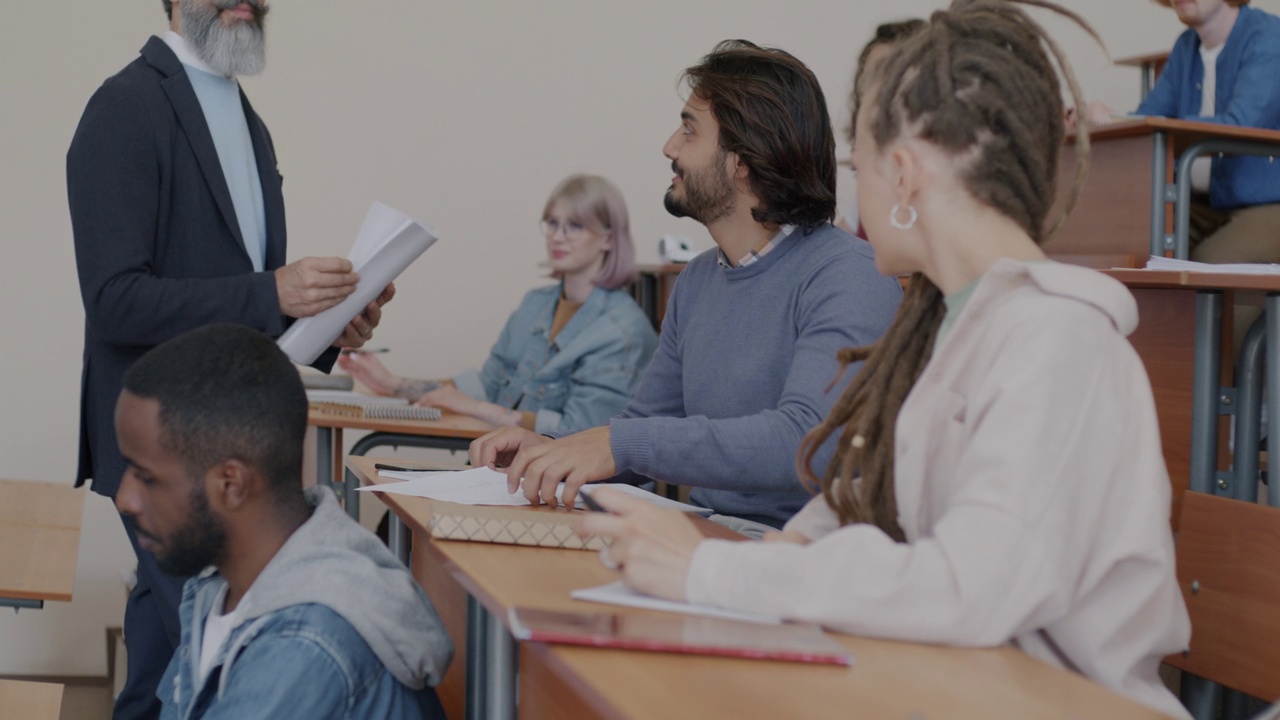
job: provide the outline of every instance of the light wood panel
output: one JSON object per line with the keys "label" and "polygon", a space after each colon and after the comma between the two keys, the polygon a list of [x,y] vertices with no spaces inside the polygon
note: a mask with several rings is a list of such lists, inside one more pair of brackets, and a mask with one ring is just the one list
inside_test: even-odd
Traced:
{"label": "light wood panel", "polygon": [[86,489],[50,483],[9,480],[0,480],[0,596],[13,599],[70,601],[72,596]]}
{"label": "light wood panel", "polygon": [[1186,494],[1177,543],[1177,574],[1192,621],[1192,635],[1189,653],[1168,657],[1167,663],[1269,701],[1280,699],[1280,509],[1197,493]]}
{"label": "light wood panel", "polygon": [[0,718],[16,720],[59,720],[63,694],[63,686],[59,684],[10,680],[0,679]]}

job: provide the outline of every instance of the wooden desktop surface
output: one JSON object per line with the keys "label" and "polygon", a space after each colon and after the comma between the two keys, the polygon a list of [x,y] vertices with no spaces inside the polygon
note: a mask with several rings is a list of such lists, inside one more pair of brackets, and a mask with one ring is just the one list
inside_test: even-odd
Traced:
{"label": "wooden desktop surface", "polygon": [[50,483],[0,479],[0,597],[28,600],[70,601],[72,597],[86,490]]}
{"label": "wooden desktop surface", "polygon": [[0,718],[19,720],[59,720],[63,695],[63,685],[43,682],[34,682],[0,679]]}
{"label": "wooden desktop surface", "polygon": [[[706,717],[844,717],[851,713],[870,718],[989,718],[997,715],[1022,718],[1156,718],[1160,715],[1076,675],[1043,664],[1011,648],[972,650],[832,635],[856,656],[851,669],[788,663],[581,648],[530,643],[521,644],[520,717],[525,719],[574,717],[635,718]],[[466,602],[463,588],[503,621],[511,608],[647,613],[571,600],[569,590],[612,582],[618,575],[602,566],[595,552],[426,539],[422,531],[429,510],[421,499],[386,495],[387,501],[414,531],[413,572],[432,597],[458,649],[440,695],[452,717],[460,717],[464,694]],[[350,457],[347,464],[365,482],[378,482],[372,458]],[[726,533],[712,523],[703,523],[711,532]]]}
{"label": "wooden desktop surface", "polygon": [[1114,64],[1124,66],[1132,66],[1139,67],[1150,64],[1163,64],[1167,59],[1169,55],[1168,50],[1125,57],[1114,60]]}

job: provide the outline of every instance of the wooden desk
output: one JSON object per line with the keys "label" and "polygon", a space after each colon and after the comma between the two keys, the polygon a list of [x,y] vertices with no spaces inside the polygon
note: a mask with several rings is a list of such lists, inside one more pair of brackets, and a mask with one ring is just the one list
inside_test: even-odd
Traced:
{"label": "wooden desk", "polygon": [[[1190,394],[1183,403],[1190,411],[1187,438],[1187,488],[1195,491],[1257,501],[1252,495],[1256,488],[1257,456],[1239,451],[1234,457],[1221,449],[1227,414],[1242,413],[1237,425],[1237,444],[1244,437],[1256,441],[1257,408],[1256,388],[1250,387],[1236,394],[1232,384],[1233,338],[1222,318],[1231,314],[1235,295],[1240,292],[1265,293],[1263,331],[1267,359],[1263,373],[1267,405],[1280,408],[1280,322],[1280,276],[1136,270],[1115,270],[1107,273],[1128,285],[1138,298],[1152,293],[1176,298],[1183,319],[1174,322],[1180,337],[1185,338],[1187,325],[1192,328],[1191,343],[1173,351],[1183,357],[1190,346],[1193,358]],[[1151,364],[1162,362],[1158,347],[1145,350],[1135,341],[1156,387],[1157,380]],[[1280,432],[1267,434],[1267,457],[1280,457]],[[1175,469],[1169,458],[1169,431],[1161,418],[1162,438],[1172,477]],[[1280,507],[1280,483],[1269,484],[1270,504]],[[1187,298],[1191,298],[1192,314],[1186,315]]]}
{"label": "wooden desk", "polygon": [[494,429],[494,426],[469,416],[445,412],[439,421],[411,420],[379,420],[353,417],[313,410],[308,413],[308,425],[317,429],[317,483],[332,487],[342,500],[350,516],[358,520],[359,496],[354,489],[359,486],[354,476],[342,471],[343,430],[362,430],[371,432],[354,444],[351,451],[351,455],[363,455],[373,448],[383,446],[407,446],[451,450],[466,450],[471,441]]}
{"label": "wooden desk", "polygon": [[[439,691],[449,717],[499,718],[514,717],[518,666],[520,718],[647,718],[744,716],[800,718],[856,715],[871,718],[989,718],[996,714],[1021,718],[1154,718],[1160,715],[1073,674],[1049,667],[1013,649],[967,650],[835,635],[856,656],[852,668],[819,667],[786,663],[579,648],[527,643],[517,649],[504,624],[511,607],[565,610],[605,607],[572,600],[568,591],[613,581],[617,574],[604,568],[594,552],[429,540],[421,523],[430,514],[423,500],[388,495],[387,501],[414,531],[413,573],[432,598],[457,646],[457,655]],[[377,482],[371,458],[349,458],[349,465],[363,482]],[[648,612],[609,607],[614,612]]]}
{"label": "wooden desk", "polygon": [[39,608],[46,601],[70,601],[72,597],[86,490],[50,483],[0,479],[0,606]]}
{"label": "wooden desk", "polygon": [[16,720],[57,720],[60,716],[64,686],[58,684],[0,679],[0,717]]}
{"label": "wooden desk", "polygon": [[[1177,257],[1186,258],[1185,225],[1181,232],[1175,225],[1175,212],[1190,206],[1176,198],[1174,179],[1175,164],[1189,158],[1185,154],[1207,142],[1227,143],[1243,152],[1247,146],[1256,148],[1265,145],[1280,150],[1280,131],[1153,117],[1125,119],[1092,130],[1091,168],[1078,202],[1061,231],[1044,245],[1046,253],[1068,260],[1074,255],[1116,257],[1110,265],[1126,265],[1118,258],[1133,257],[1140,259],[1173,251]],[[1064,199],[1077,169],[1073,135],[1064,146],[1060,160],[1058,180],[1059,203]],[[1056,217],[1061,206],[1057,203],[1048,217]]]}

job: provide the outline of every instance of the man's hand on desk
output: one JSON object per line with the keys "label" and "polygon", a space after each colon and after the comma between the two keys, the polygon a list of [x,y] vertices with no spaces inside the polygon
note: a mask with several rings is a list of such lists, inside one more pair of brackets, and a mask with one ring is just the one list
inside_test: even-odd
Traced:
{"label": "man's hand on desk", "polygon": [[562,496],[566,507],[573,508],[579,490],[584,484],[609,478],[617,474],[610,442],[610,427],[605,425],[534,446],[522,446],[507,469],[509,491],[520,487],[532,505],[544,503],[553,508],[558,505],[556,495],[559,484],[564,481]]}
{"label": "man's hand on desk", "polygon": [[682,601],[686,600],[686,580],[694,553],[704,538],[687,514],[676,510],[659,508],[641,499],[630,497],[619,491],[606,487],[599,487],[590,496],[609,512],[588,513],[575,525],[575,532],[581,537],[598,535],[611,540],[612,544],[602,552],[601,561],[610,566],[616,566],[627,585],[641,592],[663,598]]}
{"label": "man's hand on desk", "polygon": [[355,290],[359,276],[353,272],[351,262],[345,258],[331,257],[306,257],[274,270],[281,314],[295,318],[310,317],[338,304]]}
{"label": "man's hand on desk", "polygon": [[[520,427],[506,427],[491,432],[473,441],[469,447],[469,461],[473,467],[487,466],[496,470],[509,467],[522,449],[553,442],[551,438],[546,437]],[[514,492],[515,488],[509,485],[509,491]]]}
{"label": "man's hand on desk", "polygon": [[361,347],[372,338],[374,329],[379,325],[382,314],[381,308],[392,300],[395,294],[395,285],[391,282],[361,313],[351,320],[345,328],[342,335],[333,343],[333,347],[356,349]]}

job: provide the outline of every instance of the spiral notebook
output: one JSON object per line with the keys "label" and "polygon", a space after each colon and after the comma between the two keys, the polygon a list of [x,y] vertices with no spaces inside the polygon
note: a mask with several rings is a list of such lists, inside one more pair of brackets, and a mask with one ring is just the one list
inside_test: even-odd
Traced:
{"label": "spiral notebook", "polygon": [[512,607],[508,619],[512,634],[517,640],[633,650],[706,655],[849,666],[854,658],[845,648],[811,624],[759,624],[726,619],[659,614],[624,614],[552,611]]}
{"label": "spiral notebook", "polygon": [[313,411],[355,418],[390,420],[423,420],[432,421],[441,419],[441,411],[437,408],[410,405],[405,398],[373,396],[347,391],[321,390],[308,390],[307,394],[310,407]]}

